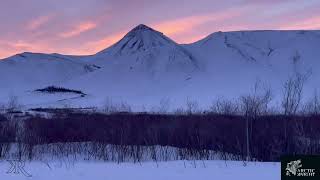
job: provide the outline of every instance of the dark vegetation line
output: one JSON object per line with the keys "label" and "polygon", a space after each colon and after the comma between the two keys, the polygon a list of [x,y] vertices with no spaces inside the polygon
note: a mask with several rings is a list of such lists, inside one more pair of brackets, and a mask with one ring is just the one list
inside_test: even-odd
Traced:
{"label": "dark vegetation line", "polygon": [[[50,118],[36,117],[29,117],[24,123],[22,127],[13,121],[4,120],[0,121],[0,159],[5,153],[5,147],[11,143],[20,143],[23,148],[21,154],[26,153],[31,160],[33,157],[33,148],[37,145],[48,145],[52,143],[91,142],[106,146],[110,144],[125,148],[134,146],[138,147],[159,145],[162,146],[170,146],[188,150],[190,158],[197,153],[199,159],[206,159],[206,153],[210,150],[236,155],[245,161],[247,155],[246,148],[246,125],[247,117],[243,116],[229,115],[215,115],[211,114],[203,115],[171,115],[149,114],[108,114],[110,115],[95,113],[90,114],[84,113],[69,113],[65,114],[58,114]],[[286,154],[320,154],[320,116],[298,116],[270,115],[268,116],[260,116],[250,120],[250,158],[259,161],[279,161],[280,156]]]}
{"label": "dark vegetation line", "polygon": [[34,91],[38,92],[53,93],[72,93],[79,94],[85,96],[86,94],[79,90],[69,89],[61,87],[52,86],[48,86],[48,87],[41,89],[37,89]]}

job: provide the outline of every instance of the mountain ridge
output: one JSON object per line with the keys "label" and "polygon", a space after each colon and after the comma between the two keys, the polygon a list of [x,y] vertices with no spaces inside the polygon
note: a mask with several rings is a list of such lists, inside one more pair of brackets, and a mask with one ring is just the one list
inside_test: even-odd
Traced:
{"label": "mountain ridge", "polygon": [[[178,43],[175,41],[169,38],[172,41],[179,45],[184,45],[188,46],[189,45],[196,44],[199,42],[204,41],[217,34],[226,33],[255,33],[274,32],[287,33],[291,33],[295,32],[299,34],[308,33],[312,33],[319,37],[320,39],[320,30],[302,30],[304,29],[298,30],[284,30],[278,29],[280,30],[267,29],[269,30],[245,30],[225,31],[217,31],[209,34],[203,38],[189,43]],[[117,44],[121,39],[120,40],[112,45],[101,50],[96,53],[85,55],[75,55],[69,54],[53,53],[49,53],[29,52],[24,52],[18,53],[8,57],[2,58],[0,60],[4,60],[8,59],[13,56],[22,54],[26,53],[37,54],[44,54],[48,55],[55,54],[66,56],[84,57],[89,56],[95,55],[101,53],[111,47]],[[124,37],[130,33],[131,32],[133,32],[137,30],[151,30],[160,34],[164,35],[163,33],[152,28],[144,24],[139,24],[130,30]]]}
{"label": "mountain ridge", "polygon": [[[235,98],[252,92],[252,86],[258,81],[271,89],[275,95],[275,99],[279,100],[284,83],[297,72],[301,74],[311,74],[305,85],[306,99],[316,90],[320,88],[318,84],[320,75],[320,52],[318,47],[320,43],[320,31],[290,30],[281,31],[273,30],[216,32],[194,43],[188,44],[179,44],[157,31],[144,25],[139,25],[130,31],[116,43],[94,55],[86,56],[76,56],[56,54],[37,54],[29,53],[10,57],[4,61],[0,61],[0,70],[3,74],[0,78],[0,82],[6,82],[6,86],[0,87],[0,97],[7,97],[10,89],[22,99],[21,101],[30,104],[41,104],[45,106],[61,106],[65,103],[76,106],[101,106],[107,97],[113,98],[117,101],[125,101],[138,107],[143,105],[154,106],[163,98],[173,99],[173,104],[175,108],[183,105],[187,99],[193,99],[199,101],[204,106],[208,106],[215,97]],[[74,99],[63,98],[59,94],[47,96],[26,92],[31,90],[45,88],[47,85],[79,90],[89,95],[84,98]],[[84,70],[88,66],[94,69],[91,71]],[[28,62],[20,55],[29,57]]]}

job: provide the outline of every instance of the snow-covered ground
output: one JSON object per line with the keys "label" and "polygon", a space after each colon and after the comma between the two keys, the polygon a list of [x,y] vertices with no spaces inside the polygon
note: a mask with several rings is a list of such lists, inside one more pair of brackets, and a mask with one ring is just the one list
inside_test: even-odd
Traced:
{"label": "snow-covered ground", "polygon": [[157,163],[153,162],[134,163],[122,163],[120,164],[108,162],[78,162],[74,163],[58,162],[36,162],[26,163],[24,169],[33,177],[27,177],[22,174],[6,173],[10,169],[10,164],[4,160],[0,164],[0,180],[24,180],[28,179],[33,180],[85,180],[89,179],[96,180],[126,180],[130,179],[135,180],[197,180],[211,180],[215,179],[220,180],[247,180],[251,179],[268,180],[280,180],[280,163],[271,163],[251,162],[244,166],[243,162],[235,161],[177,161],[161,162]]}

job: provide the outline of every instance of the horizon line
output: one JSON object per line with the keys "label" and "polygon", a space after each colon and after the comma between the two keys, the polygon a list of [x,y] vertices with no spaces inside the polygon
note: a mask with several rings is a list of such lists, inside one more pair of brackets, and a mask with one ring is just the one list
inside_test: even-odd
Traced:
{"label": "horizon line", "polygon": [[162,32],[157,30],[157,29],[152,27],[148,25],[143,24],[139,24],[127,31],[127,33],[115,42],[112,44],[103,49],[100,50],[92,54],[80,54],[82,53],[77,54],[53,52],[49,53],[44,52],[26,51],[21,51],[21,52],[10,55],[3,58],[0,58],[0,61],[5,60],[11,57],[22,54],[26,53],[35,54],[42,54],[53,55],[55,54],[69,56],[80,56],[78,57],[84,56],[82,57],[88,56],[92,56],[97,54],[98,53],[111,47],[120,41],[130,32],[139,26],[143,25],[156,31],[161,33],[165,36],[169,38],[179,45],[190,45],[196,43],[205,39],[217,33],[227,33],[246,32],[257,32],[274,31],[283,32],[296,31],[300,32],[299,31],[305,32],[303,31],[320,31],[320,29],[247,29],[241,30],[221,31],[215,31],[206,35],[201,38],[189,43],[180,43],[175,40],[169,36]]}

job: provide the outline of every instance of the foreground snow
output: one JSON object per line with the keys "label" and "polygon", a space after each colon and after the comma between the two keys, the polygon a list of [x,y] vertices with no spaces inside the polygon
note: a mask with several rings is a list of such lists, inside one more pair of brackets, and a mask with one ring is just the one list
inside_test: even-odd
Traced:
{"label": "foreground snow", "polygon": [[99,180],[126,180],[130,179],[147,180],[160,180],[164,179],[169,180],[173,179],[176,180],[180,179],[187,180],[195,179],[208,180],[216,179],[220,180],[247,179],[272,180],[276,180],[280,179],[280,163],[270,163],[252,162],[244,166],[243,162],[227,161],[199,161],[195,162],[191,161],[181,161],[161,162],[157,163],[153,162],[144,162],[140,164],[126,163],[119,164],[107,162],[78,162],[74,163],[58,162],[51,162],[47,163],[41,162],[36,162],[26,163],[25,170],[33,176],[31,177],[26,177],[21,174],[6,174],[7,170],[10,168],[10,164],[5,161],[0,161],[0,179],[11,180],[30,179],[44,180],[42,179],[51,180],[63,179],[74,180],[90,179]]}

